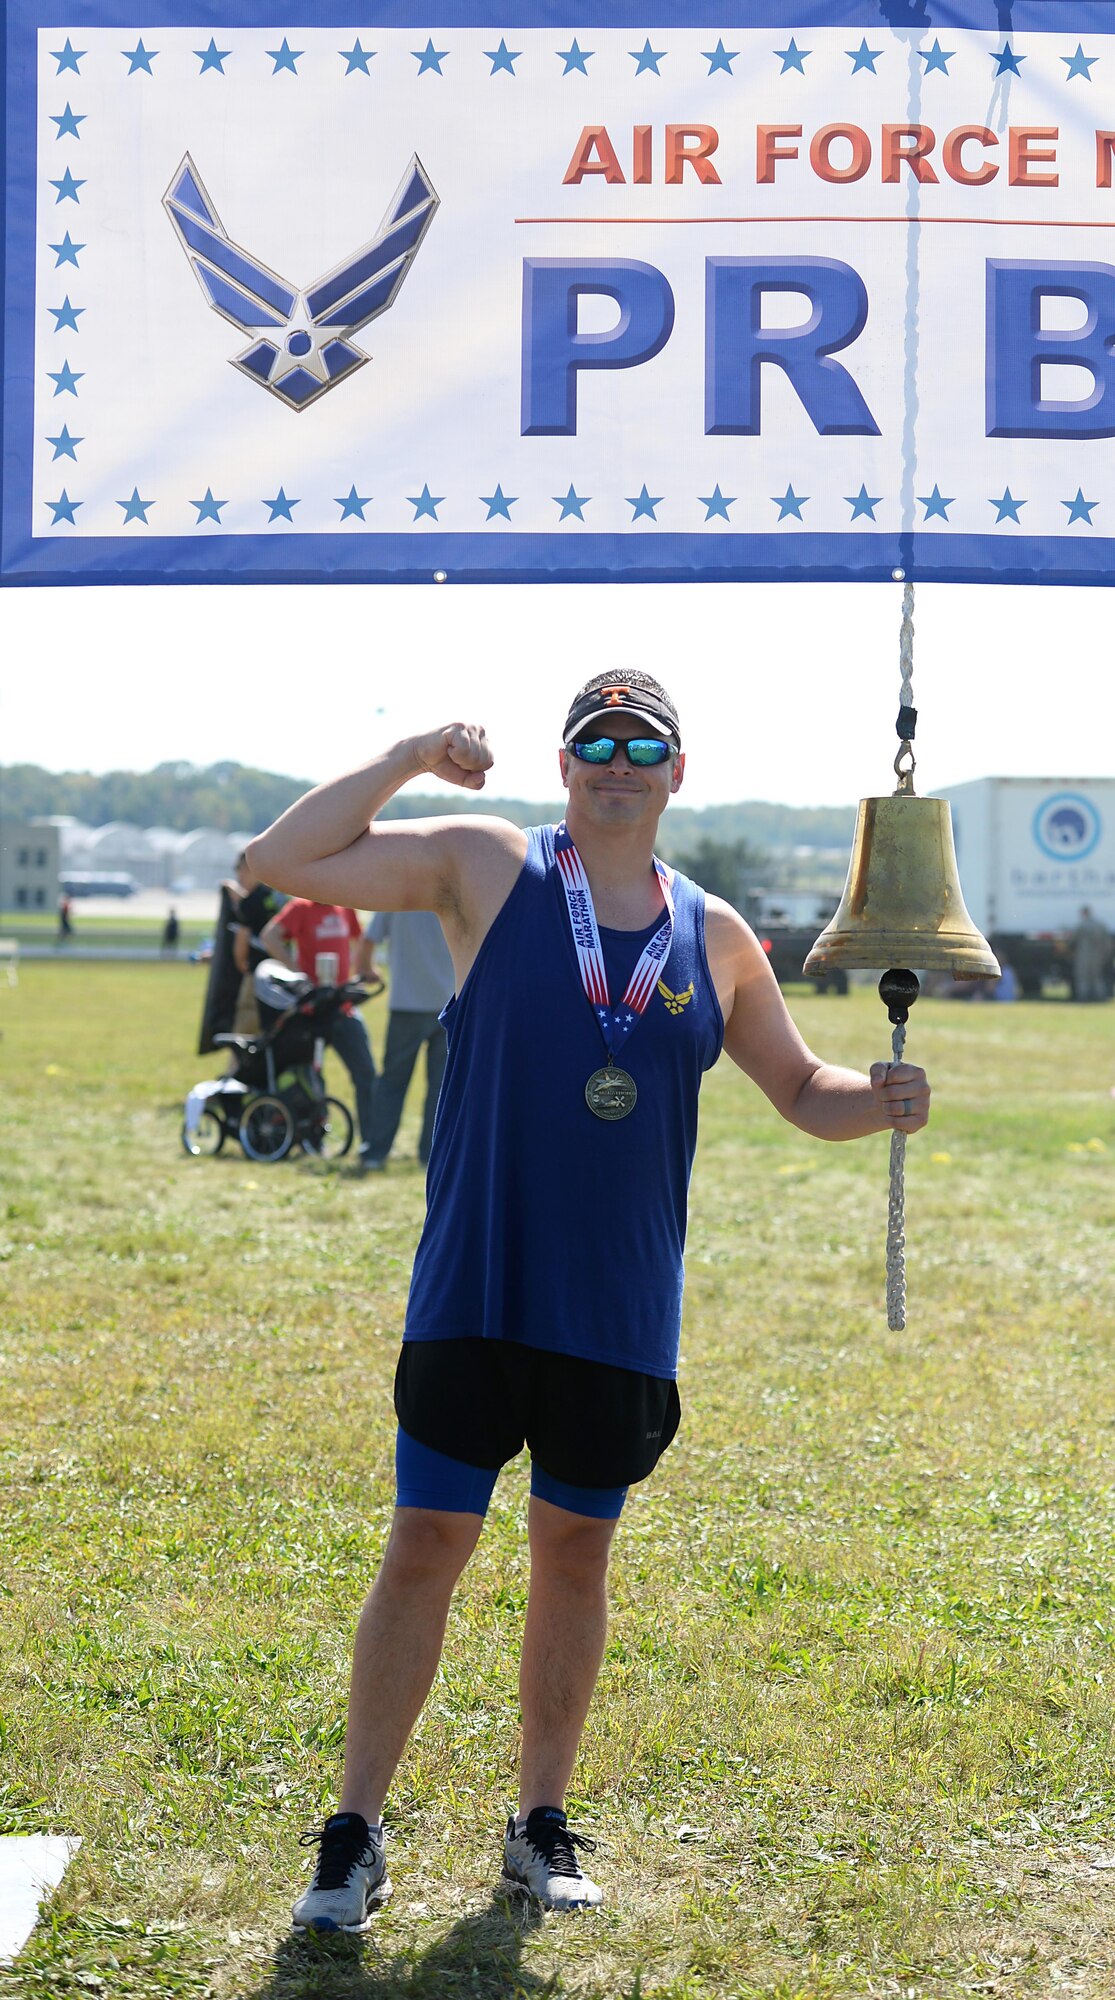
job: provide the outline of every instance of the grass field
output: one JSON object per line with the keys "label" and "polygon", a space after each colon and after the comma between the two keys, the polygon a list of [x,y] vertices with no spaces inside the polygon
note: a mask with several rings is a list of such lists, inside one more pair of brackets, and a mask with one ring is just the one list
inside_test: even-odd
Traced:
{"label": "grass field", "polygon": [[[1115,1064],[1110,1007],[917,1005],[909,1049],[934,1075],[936,1117],[909,1149],[910,1331],[888,1334],[881,1306],[887,1142],[823,1148],[783,1126],[735,1071],[709,1078],[693,1194],[680,1439],[651,1483],[631,1498],[617,1542],[612,1633],[573,1800],[610,1900],[600,1914],[532,1923],[493,1892],[516,1758],[516,1646],[526,1587],[523,1465],[509,1469],[454,1609],[443,1668],[387,1809],[396,1894],[366,1944],[290,1940],[286,1912],[306,1873],[298,1836],[331,1809],[351,1630],[390,1520],[392,1435],[389,1392],[423,1187],[411,1156],[369,1182],[318,1163],[186,1159],[177,1137],[205,975],[198,969],[44,965],[0,993],[5,1106],[0,1231],[5,1310],[0,1350],[0,1832],[75,1831],[84,1847],[0,1995],[319,2000],[857,2000],[978,1994],[1108,2000],[1115,1991],[1113,1448],[1115,1444]],[[865,1065],[889,1046],[883,1008],[861,991],[844,1000],[795,997],[794,1014],[824,1055]],[[414,1104],[400,1144],[414,1153]]]}

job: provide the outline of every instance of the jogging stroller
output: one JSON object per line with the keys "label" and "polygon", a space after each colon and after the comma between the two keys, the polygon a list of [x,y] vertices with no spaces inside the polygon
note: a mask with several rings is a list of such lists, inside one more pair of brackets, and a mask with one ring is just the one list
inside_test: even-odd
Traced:
{"label": "jogging stroller", "polygon": [[354,1122],[345,1104],[326,1094],[322,1064],[325,1045],[333,1019],[346,1004],[360,1005],[383,986],[350,981],[342,985],[319,985],[275,960],[264,960],[254,972],[254,985],[261,1023],[259,1035],[217,1034],[213,1041],[234,1051],[234,1069],[223,1077],[200,1082],[187,1096],[181,1143],[191,1156],[213,1156],[220,1152],[230,1134],[236,1137],[248,1159],[270,1165],[286,1157],[295,1145],[321,1158],[341,1158],[350,1151]]}

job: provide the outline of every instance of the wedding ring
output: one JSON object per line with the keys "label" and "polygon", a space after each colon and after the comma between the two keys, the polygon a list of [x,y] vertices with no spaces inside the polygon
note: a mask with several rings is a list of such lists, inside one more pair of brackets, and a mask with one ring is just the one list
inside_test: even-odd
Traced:
{"label": "wedding ring", "polygon": [[903,1101],[901,1115],[905,1118],[909,1118],[912,1114],[912,1101],[908,1099]]}

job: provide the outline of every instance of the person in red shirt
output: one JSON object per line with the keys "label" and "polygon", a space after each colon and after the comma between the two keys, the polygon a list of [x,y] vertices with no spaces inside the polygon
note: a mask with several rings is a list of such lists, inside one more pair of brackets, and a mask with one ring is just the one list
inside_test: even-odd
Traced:
{"label": "person in red shirt", "polygon": [[[260,942],[267,952],[320,985],[342,985],[349,979],[352,941],[361,937],[363,929],[353,909],[296,898],[287,902],[261,933]],[[350,1006],[337,1013],[327,1038],[348,1070],[354,1088],[361,1139],[361,1163],[365,1157],[371,1119],[376,1071],[365,1023]]]}

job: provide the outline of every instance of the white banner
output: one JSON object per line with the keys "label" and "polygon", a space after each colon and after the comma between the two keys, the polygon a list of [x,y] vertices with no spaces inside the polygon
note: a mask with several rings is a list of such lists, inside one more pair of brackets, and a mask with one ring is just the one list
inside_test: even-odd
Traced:
{"label": "white banner", "polygon": [[7,582],[891,577],[1108,582],[1115,529],[1115,189],[1115,23],[1095,0],[761,0],[708,12],[684,5],[512,5],[495,11],[454,0],[418,27],[413,6],[153,4],[8,0],[5,80],[4,467],[0,575]]}

